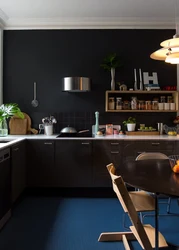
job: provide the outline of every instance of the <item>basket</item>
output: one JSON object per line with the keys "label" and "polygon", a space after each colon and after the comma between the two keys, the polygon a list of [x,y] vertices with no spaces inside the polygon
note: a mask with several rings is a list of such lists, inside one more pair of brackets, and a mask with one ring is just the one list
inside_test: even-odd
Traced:
{"label": "basket", "polygon": [[168,156],[170,164],[170,165],[172,169],[175,173],[179,173],[179,155],[172,155]]}

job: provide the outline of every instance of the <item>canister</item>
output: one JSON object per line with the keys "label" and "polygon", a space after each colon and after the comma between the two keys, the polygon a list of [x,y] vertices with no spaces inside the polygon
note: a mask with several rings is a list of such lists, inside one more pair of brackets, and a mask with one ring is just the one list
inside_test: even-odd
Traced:
{"label": "canister", "polygon": [[114,110],[115,108],[115,106],[114,97],[109,97],[109,101],[108,106],[109,110]]}

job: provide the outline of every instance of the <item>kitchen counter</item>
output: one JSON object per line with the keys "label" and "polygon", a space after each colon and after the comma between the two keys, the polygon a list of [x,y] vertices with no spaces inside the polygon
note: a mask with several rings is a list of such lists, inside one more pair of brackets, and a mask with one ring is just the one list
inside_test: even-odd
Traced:
{"label": "kitchen counter", "polygon": [[[129,141],[134,140],[162,140],[177,141],[179,140],[179,136],[158,135],[148,136],[138,136],[118,135],[109,135],[105,136],[87,137],[57,137],[58,134],[56,134],[49,136],[41,134],[36,134],[38,135],[9,135],[5,137],[0,137],[0,149],[8,147],[19,142],[27,139],[31,140],[36,139],[41,140],[131,140]],[[7,141],[9,142],[2,143],[2,141]]]}

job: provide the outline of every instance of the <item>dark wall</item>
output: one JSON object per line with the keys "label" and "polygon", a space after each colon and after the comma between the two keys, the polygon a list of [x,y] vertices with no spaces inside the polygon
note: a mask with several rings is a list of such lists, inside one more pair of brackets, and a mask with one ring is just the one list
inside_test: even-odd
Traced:
{"label": "dark wall", "polygon": [[[78,128],[85,128],[94,124],[94,112],[98,110],[100,113],[100,124],[113,122],[115,124],[121,124],[123,120],[131,114],[120,113],[114,114],[105,113],[105,91],[110,89],[110,73],[103,70],[100,66],[103,59],[108,53],[115,52],[120,56],[123,67],[116,71],[116,81],[123,81],[129,88],[133,86],[134,81],[133,68],[140,68],[144,71],[158,73],[158,78],[161,88],[168,85],[176,85],[176,66],[157,61],[150,59],[150,54],[160,48],[160,42],[173,36],[175,30],[14,30],[4,31],[4,103],[11,102],[16,102],[24,112],[28,113],[32,119],[33,127],[37,128],[43,117],[53,114],[57,117],[58,123],[56,128],[57,132],[63,127],[69,124]],[[61,79],[66,76],[84,76],[92,78],[92,91],[88,93],[67,93],[61,91]],[[159,120],[169,124],[175,116],[175,113],[153,114],[142,113],[138,114],[133,113],[132,115],[136,116],[139,123],[141,122],[145,123],[149,122],[154,126]],[[37,98],[39,102],[39,106],[35,109],[30,105],[33,98],[33,82],[37,81]]]}

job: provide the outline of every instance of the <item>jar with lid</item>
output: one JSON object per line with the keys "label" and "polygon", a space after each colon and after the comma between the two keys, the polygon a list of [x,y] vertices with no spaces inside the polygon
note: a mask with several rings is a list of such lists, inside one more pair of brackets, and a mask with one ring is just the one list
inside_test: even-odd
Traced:
{"label": "jar with lid", "polygon": [[147,110],[151,110],[151,102],[152,101],[148,100],[146,101],[145,102],[145,109]]}
{"label": "jar with lid", "polygon": [[160,99],[160,103],[165,103],[166,101],[166,97],[165,96],[161,96]]}
{"label": "jar with lid", "polygon": [[117,97],[116,100],[116,110],[122,110],[122,97]]}
{"label": "jar with lid", "polygon": [[115,104],[114,97],[109,97],[108,108],[110,110],[114,110],[115,108]]}
{"label": "jar with lid", "polygon": [[158,110],[158,101],[152,101],[152,110]]}
{"label": "jar with lid", "polygon": [[132,110],[136,110],[137,108],[137,97],[132,97],[131,100],[131,108]]}
{"label": "jar with lid", "polygon": [[138,103],[138,109],[140,110],[144,110],[145,109],[145,105],[144,100],[139,100]]}
{"label": "jar with lid", "polygon": [[123,110],[130,110],[130,102],[128,100],[124,100],[123,103]]}
{"label": "jar with lid", "polygon": [[172,103],[173,101],[173,97],[171,96],[167,96],[167,103]]}

